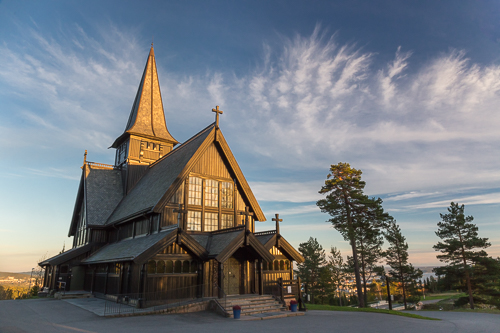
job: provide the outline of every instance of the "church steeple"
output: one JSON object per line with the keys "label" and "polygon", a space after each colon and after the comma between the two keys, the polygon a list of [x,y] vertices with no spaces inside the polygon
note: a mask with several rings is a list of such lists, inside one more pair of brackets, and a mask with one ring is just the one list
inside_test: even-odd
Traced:
{"label": "church steeple", "polygon": [[[153,46],[151,46],[150,52],[148,58],[124,133],[117,138],[111,147],[118,148],[116,163],[118,165],[131,158],[140,163],[151,163],[172,150],[173,146],[178,143],[168,131],[166,124],[157,71]],[[140,145],[140,150],[134,156],[134,142]],[[150,154],[156,150],[158,154]],[[146,155],[145,151],[152,151]]]}

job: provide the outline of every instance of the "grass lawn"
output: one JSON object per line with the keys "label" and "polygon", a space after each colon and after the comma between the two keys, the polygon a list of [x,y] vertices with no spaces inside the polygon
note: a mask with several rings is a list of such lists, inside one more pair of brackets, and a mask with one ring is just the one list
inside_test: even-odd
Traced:
{"label": "grass lawn", "polygon": [[384,309],[364,308],[343,307],[337,306],[323,305],[311,304],[307,304],[307,310],[315,310],[338,311],[362,312],[382,313],[387,314],[403,316],[412,318],[430,320],[441,320],[439,319],[426,317],[419,315],[397,311]]}
{"label": "grass lawn", "polygon": [[426,295],[425,299],[421,298],[421,301],[427,300],[446,299],[456,299],[459,297],[467,295],[463,293],[454,292],[456,293],[446,293],[430,294]]}

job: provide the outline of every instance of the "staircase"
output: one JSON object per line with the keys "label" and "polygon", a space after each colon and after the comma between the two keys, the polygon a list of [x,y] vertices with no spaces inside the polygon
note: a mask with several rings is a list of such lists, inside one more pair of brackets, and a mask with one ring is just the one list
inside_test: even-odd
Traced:
{"label": "staircase", "polygon": [[273,313],[285,311],[287,310],[282,304],[270,295],[240,295],[236,296],[228,296],[224,302],[224,299],[219,299],[218,302],[225,311],[227,317],[233,317],[233,306],[238,305],[241,307],[241,315],[245,316],[264,313],[268,313],[273,312]]}

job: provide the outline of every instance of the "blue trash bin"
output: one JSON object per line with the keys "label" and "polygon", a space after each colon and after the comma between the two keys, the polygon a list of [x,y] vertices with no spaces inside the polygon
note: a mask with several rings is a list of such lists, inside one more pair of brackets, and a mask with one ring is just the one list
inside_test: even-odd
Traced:
{"label": "blue trash bin", "polygon": [[241,309],[237,309],[233,308],[233,315],[234,319],[240,319],[241,311]]}
{"label": "blue trash bin", "polygon": [[297,312],[297,308],[298,304],[290,304],[291,313],[292,312]]}

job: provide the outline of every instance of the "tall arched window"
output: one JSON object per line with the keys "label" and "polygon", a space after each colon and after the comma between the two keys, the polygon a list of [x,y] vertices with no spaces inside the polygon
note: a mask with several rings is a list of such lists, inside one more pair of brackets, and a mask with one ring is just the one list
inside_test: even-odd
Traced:
{"label": "tall arched window", "polygon": [[181,273],[182,271],[182,262],[180,260],[176,260],[174,266],[174,273]]}
{"label": "tall arched window", "polygon": [[159,260],[157,263],[157,274],[164,274],[165,272],[165,262],[163,260]]}
{"label": "tall arched window", "polygon": [[165,273],[173,273],[174,271],[173,267],[173,263],[172,260],[167,260],[166,262]]}
{"label": "tall arched window", "polygon": [[187,261],[183,261],[182,272],[183,273],[189,273],[190,266],[190,262],[186,260]]}
{"label": "tall arched window", "polygon": [[278,260],[274,260],[274,269],[275,271],[279,271],[279,262]]}
{"label": "tall arched window", "polygon": [[150,274],[155,274],[156,272],[156,261],[152,260],[151,259],[148,263],[147,268],[147,273]]}
{"label": "tall arched window", "polygon": [[285,269],[285,265],[284,260],[280,260],[280,265],[279,269],[282,271],[286,270]]}
{"label": "tall arched window", "polygon": [[196,273],[198,268],[197,265],[198,267],[198,263],[196,261],[192,261],[191,263],[191,267],[190,272],[192,273]]}

